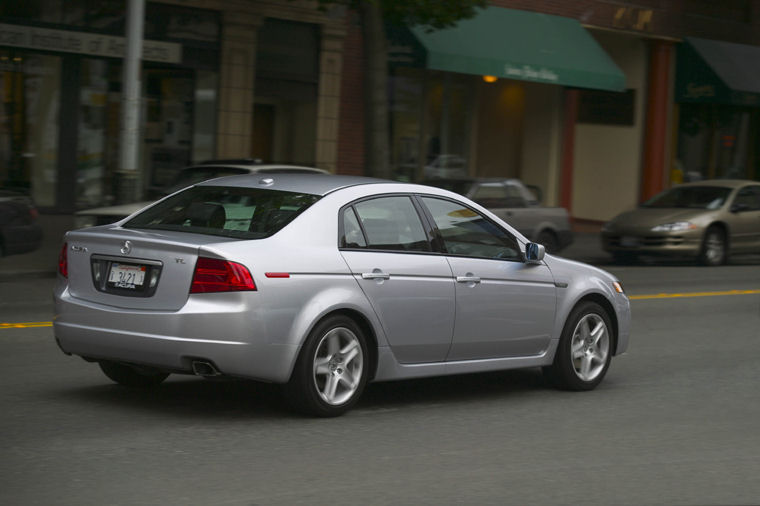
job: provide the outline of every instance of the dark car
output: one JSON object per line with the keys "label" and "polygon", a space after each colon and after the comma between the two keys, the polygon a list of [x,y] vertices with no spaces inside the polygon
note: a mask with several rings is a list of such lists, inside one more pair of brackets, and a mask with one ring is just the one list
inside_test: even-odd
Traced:
{"label": "dark car", "polygon": [[0,190],[0,257],[8,255],[26,253],[41,247],[42,231],[37,219],[38,213],[31,198],[20,193],[6,190]]}

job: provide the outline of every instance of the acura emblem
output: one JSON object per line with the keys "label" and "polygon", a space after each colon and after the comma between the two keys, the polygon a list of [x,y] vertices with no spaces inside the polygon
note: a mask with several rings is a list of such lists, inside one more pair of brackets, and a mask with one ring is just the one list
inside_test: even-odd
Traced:
{"label": "acura emblem", "polygon": [[123,243],[121,250],[120,250],[122,254],[127,255],[131,252],[132,248],[132,243],[128,240]]}

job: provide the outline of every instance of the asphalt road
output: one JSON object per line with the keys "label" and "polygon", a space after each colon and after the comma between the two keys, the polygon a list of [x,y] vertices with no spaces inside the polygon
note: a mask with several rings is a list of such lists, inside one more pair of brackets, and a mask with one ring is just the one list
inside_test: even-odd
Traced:
{"label": "asphalt road", "polygon": [[[299,417],[284,410],[275,387],[239,381],[217,382],[190,377],[173,377],[154,391],[133,391],[111,384],[95,365],[61,354],[54,344],[50,327],[0,328],[0,504],[128,505],[135,504],[229,505],[308,504],[432,504],[760,505],[760,294],[633,299],[633,330],[629,354],[615,358],[607,378],[596,391],[583,393],[558,392],[546,386],[538,370],[431,379],[371,385],[357,408],[342,418],[325,420]],[[760,289],[760,268],[755,264],[708,268],[683,265],[606,267],[620,277],[630,295],[681,294]],[[0,284],[0,322],[43,322],[52,319],[51,278],[31,278]]]}

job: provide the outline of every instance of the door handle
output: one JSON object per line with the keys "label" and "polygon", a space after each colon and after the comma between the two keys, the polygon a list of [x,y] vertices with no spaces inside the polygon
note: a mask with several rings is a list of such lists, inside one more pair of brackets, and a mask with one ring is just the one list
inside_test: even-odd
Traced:
{"label": "door handle", "polygon": [[375,271],[368,273],[362,273],[361,275],[363,279],[375,279],[386,280],[390,279],[390,274],[386,273],[383,272],[376,269]]}
{"label": "door handle", "polygon": [[480,277],[474,276],[468,273],[468,275],[464,276],[458,276],[456,277],[456,281],[460,283],[480,283],[481,281]]}

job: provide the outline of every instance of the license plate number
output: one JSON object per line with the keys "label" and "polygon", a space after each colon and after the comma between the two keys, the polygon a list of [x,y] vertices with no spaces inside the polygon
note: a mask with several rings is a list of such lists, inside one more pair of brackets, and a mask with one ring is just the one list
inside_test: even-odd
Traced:
{"label": "license plate number", "polygon": [[108,282],[117,288],[135,289],[141,287],[144,283],[146,267],[137,265],[112,263],[109,275]]}
{"label": "license plate number", "polygon": [[620,242],[621,246],[626,247],[635,247],[639,245],[639,239],[636,237],[622,236]]}

